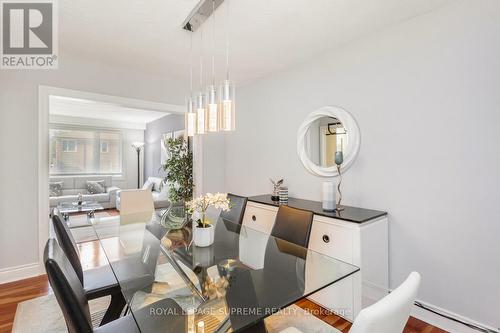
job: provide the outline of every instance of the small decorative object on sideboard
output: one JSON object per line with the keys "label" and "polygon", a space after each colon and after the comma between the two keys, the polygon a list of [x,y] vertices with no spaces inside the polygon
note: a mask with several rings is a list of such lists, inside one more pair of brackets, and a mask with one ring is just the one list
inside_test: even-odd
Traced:
{"label": "small decorative object on sideboard", "polygon": [[288,187],[284,186],[283,186],[279,188],[279,204],[282,205],[287,205],[288,203]]}
{"label": "small decorative object on sideboard", "polygon": [[83,204],[83,197],[82,193],[78,193],[77,201],[77,205],[80,206]]}
{"label": "small decorative object on sideboard", "polygon": [[342,196],[341,189],[342,177],[341,172],[341,168],[343,161],[343,140],[341,137],[340,144],[340,150],[335,152],[335,164],[336,164],[339,177],[339,181],[337,187],[337,188],[339,195],[338,204],[337,202],[336,209],[337,211],[341,211],[345,209],[343,207],[341,204]]}
{"label": "small decorative object on sideboard", "polygon": [[284,180],[282,179],[275,181],[274,180],[270,178],[270,180],[273,185],[273,193],[271,197],[271,200],[274,201],[279,201],[279,191],[280,187],[283,183]]}
{"label": "small decorative object on sideboard", "polygon": [[226,211],[230,209],[230,201],[227,197],[227,193],[214,193],[216,194],[207,193],[206,195],[198,197],[187,203],[187,207],[191,213],[196,212],[200,213],[201,217],[197,221],[193,221],[193,239],[195,246],[204,247],[212,245],[214,241],[214,232],[215,228],[206,216],[207,209],[212,206],[217,209],[220,209]]}
{"label": "small decorative object on sideboard", "polygon": [[323,191],[323,195],[322,208],[325,211],[334,211],[335,209],[335,184],[332,182],[323,182],[323,186],[322,187]]}

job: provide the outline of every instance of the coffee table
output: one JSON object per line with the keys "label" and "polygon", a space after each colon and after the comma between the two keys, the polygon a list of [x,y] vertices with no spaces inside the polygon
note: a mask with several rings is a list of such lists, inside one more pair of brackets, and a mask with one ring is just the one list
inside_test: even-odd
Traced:
{"label": "coffee table", "polygon": [[80,206],[76,202],[70,201],[72,202],[63,202],[59,203],[57,207],[59,211],[66,221],[68,221],[70,214],[80,213],[85,212],[89,218],[94,218],[94,212],[98,210],[104,210],[104,207],[99,203],[95,201],[84,201]]}

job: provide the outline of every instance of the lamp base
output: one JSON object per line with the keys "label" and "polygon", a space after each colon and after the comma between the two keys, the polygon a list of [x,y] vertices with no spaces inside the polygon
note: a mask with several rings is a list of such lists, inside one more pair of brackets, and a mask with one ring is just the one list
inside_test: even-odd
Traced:
{"label": "lamp base", "polygon": [[336,205],[335,211],[336,210],[337,211],[341,211],[345,210],[345,207],[341,205]]}

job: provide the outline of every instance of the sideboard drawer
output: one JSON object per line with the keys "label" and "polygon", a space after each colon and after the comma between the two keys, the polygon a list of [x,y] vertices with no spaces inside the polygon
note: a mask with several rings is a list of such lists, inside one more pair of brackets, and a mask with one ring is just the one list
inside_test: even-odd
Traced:
{"label": "sideboard drawer", "polygon": [[309,243],[309,247],[310,249],[329,256],[352,264],[354,260],[353,251],[353,235],[354,231],[352,229],[338,225],[322,222],[316,219],[313,221]]}
{"label": "sideboard drawer", "polygon": [[249,228],[269,234],[271,233],[275,220],[277,212],[277,208],[272,206],[257,204],[258,203],[248,202],[246,208],[243,220],[243,225]]}

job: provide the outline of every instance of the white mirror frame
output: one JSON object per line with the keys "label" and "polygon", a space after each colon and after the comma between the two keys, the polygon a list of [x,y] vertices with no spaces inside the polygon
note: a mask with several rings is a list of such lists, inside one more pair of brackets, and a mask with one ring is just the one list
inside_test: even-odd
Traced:
{"label": "white mirror frame", "polygon": [[314,175],[322,177],[334,177],[338,176],[338,172],[336,166],[326,167],[322,167],[312,162],[309,158],[306,149],[306,137],[309,127],[317,120],[323,117],[332,117],[338,119],[342,124],[346,130],[349,142],[344,151],[344,160],[341,171],[347,170],[357,156],[360,148],[360,133],[358,125],[352,115],[347,111],[339,107],[333,106],[324,106],[309,114],[299,128],[297,136],[297,153],[302,163],[307,170]]}

